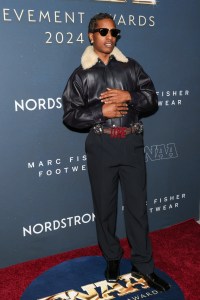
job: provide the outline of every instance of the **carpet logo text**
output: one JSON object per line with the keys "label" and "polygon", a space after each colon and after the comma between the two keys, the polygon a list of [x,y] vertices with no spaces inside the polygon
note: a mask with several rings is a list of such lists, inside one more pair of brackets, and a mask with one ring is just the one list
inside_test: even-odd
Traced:
{"label": "carpet logo text", "polygon": [[120,276],[118,283],[110,283],[105,280],[94,283],[91,283],[81,287],[81,292],[73,289],[62,292],[54,295],[39,299],[37,300],[80,300],[84,300],[113,299],[128,295],[126,300],[138,300],[147,298],[151,298],[151,296],[154,296],[160,292],[154,290],[148,291],[149,287],[143,278],[139,278],[134,277],[129,273]]}

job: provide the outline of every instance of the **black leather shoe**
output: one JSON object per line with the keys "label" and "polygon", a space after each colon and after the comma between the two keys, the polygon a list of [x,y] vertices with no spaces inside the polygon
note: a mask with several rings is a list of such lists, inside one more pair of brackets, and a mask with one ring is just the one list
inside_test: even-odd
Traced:
{"label": "black leather shoe", "polygon": [[132,273],[131,271],[132,276],[136,276],[138,278],[142,278],[146,281],[149,286],[150,287],[155,289],[159,291],[166,291],[170,289],[170,285],[154,273],[154,272],[150,274],[144,274],[140,272],[137,268],[133,266],[132,269]]}
{"label": "black leather shoe", "polygon": [[118,260],[109,260],[111,261],[107,261],[107,267],[105,271],[105,277],[108,282],[117,282],[119,274],[119,269],[120,261]]}

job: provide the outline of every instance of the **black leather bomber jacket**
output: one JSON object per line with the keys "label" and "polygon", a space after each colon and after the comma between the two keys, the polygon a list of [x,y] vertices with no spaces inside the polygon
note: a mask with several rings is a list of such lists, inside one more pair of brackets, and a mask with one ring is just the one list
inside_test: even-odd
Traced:
{"label": "black leather bomber jacket", "polygon": [[[109,63],[106,65],[101,61],[93,50],[93,46],[88,46],[83,54],[81,61],[81,65],[76,69],[70,77],[63,93],[62,99],[64,112],[63,121],[66,126],[76,129],[88,129],[99,123],[103,124],[106,127],[117,126],[124,127],[128,127],[139,120],[144,114],[150,114],[158,109],[157,97],[154,86],[150,78],[136,61],[130,58],[125,57],[119,49],[115,47],[112,53],[111,52]],[[100,94],[108,88],[113,88],[125,90],[130,92],[132,100],[128,102],[129,109],[127,115],[122,117],[109,119],[104,117],[102,113],[102,103],[99,98]]]}

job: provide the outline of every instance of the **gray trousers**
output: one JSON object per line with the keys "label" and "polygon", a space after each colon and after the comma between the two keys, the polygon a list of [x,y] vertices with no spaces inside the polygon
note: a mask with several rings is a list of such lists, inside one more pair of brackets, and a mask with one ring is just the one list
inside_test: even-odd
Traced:
{"label": "gray trousers", "polygon": [[98,243],[106,260],[117,260],[122,257],[123,251],[120,245],[119,240],[116,235],[116,228],[118,199],[118,186],[120,181],[123,197],[124,195],[124,214],[127,237],[131,248],[131,263],[142,272],[148,274],[153,272],[154,265],[152,257],[152,253],[151,244],[148,235],[148,223],[146,199],[146,168],[144,154],[143,135],[138,135],[130,134],[123,138],[112,138],[107,134],[96,135],[92,130],[86,138],[85,148],[87,159],[88,169],[91,186],[96,224]]}

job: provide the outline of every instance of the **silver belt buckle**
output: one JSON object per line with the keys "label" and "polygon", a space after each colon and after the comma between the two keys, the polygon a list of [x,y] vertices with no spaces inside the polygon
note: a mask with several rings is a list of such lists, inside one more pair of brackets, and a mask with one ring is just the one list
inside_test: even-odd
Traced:
{"label": "silver belt buckle", "polygon": [[132,127],[134,128],[134,132],[137,134],[141,134],[143,131],[143,123],[142,122],[138,122],[134,124],[133,125]]}
{"label": "silver belt buckle", "polygon": [[103,125],[102,124],[98,124],[94,126],[93,129],[94,133],[100,135],[103,133]]}

